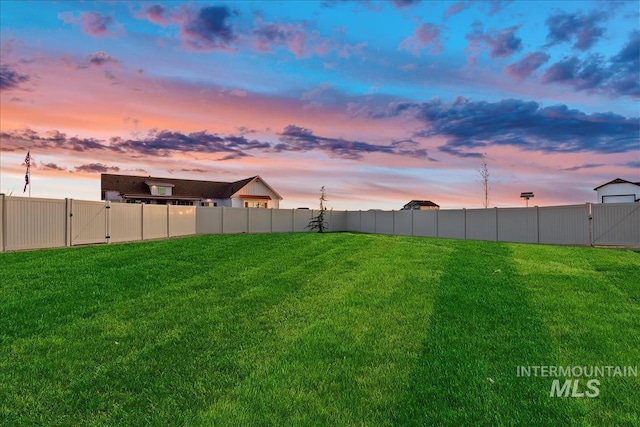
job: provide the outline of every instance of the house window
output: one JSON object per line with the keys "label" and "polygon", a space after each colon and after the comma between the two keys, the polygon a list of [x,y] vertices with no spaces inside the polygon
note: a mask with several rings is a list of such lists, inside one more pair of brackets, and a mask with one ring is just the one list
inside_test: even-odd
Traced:
{"label": "house window", "polygon": [[249,202],[245,202],[245,207],[248,208],[268,208],[268,202],[256,201],[247,201]]}
{"label": "house window", "polygon": [[165,196],[167,194],[166,187],[157,187],[157,195],[161,196]]}

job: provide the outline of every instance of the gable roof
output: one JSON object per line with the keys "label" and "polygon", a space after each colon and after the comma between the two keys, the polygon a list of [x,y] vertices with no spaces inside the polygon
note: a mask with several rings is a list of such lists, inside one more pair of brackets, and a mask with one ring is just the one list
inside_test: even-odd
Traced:
{"label": "gable roof", "polygon": [[594,187],[594,191],[597,191],[598,189],[607,185],[614,184],[621,184],[626,183],[640,186],[640,182],[633,182],[625,180],[620,178],[616,178],[616,179],[601,185],[595,188]]}
{"label": "gable roof", "polygon": [[438,207],[440,206],[431,201],[427,200],[413,200],[408,203],[404,206],[423,206],[434,207]]}
{"label": "gable roof", "polygon": [[207,181],[146,176],[139,176],[108,174],[101,174],[101,191],[117,191],[123,194],[149,194],[149,189],[148,184],[165,185],[173,187],[173,197],[178,196],[182,196],[205,199],[226,199],[231,197],[251,182],[258,179],[281,199],[283,198],[276,192],[263,180],[259,176],[255,176],[234,182],[227,182]]}

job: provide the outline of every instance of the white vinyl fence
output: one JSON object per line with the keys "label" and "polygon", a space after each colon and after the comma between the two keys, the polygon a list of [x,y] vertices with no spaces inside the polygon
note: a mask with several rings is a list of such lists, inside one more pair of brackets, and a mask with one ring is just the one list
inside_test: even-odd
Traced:
{"label": "white vinyl fence", "polygon": [[[309,221],[320,212],[316,210],[267,209],[128,204],[68,199],[61,200],[36,198],[10,197],[0,194],[0,252],[91,244],[136,241],[202,234],[306,232]],[[588,204],[547,207],[474,209],[419,211],[327,211],[325,216],[330,232],[344,231],[381,234],[529,243],[587,245],[640,246],[640,203],[610,204]]]}

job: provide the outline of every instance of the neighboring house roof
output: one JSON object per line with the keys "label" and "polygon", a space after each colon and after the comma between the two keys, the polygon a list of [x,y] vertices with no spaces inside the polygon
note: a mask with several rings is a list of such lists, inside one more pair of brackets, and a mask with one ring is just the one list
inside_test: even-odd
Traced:
{"label": "neighboring house roof", "polygon": [[168,197],[175,199],[181,197],[188,199],[226,199],[231,197],[251,182],[258,179],[281,200],[283,198],[261,178],[256,176],[233,182],[223,182],[165,178],[145,176],[115,175],[117,174],[101,174],[101,191],[117,191],[122,194],[131,195],[149,195],[149,184],[153,184],[161,186],[169,186],[173,187],[173,195]]}
{"label": "neighboring house roof", "polygon": [[602,187],[612,184],[622,184],[626,183],[640,186],[640,182],[633,182],[625,180],[620,178],[616,178],[616,179],[601,185],[593,189],[596,191]]}
{"label": "neighboring house roof", "polygon": [[434,207],[438,207],[440,206],[436,204],[431,201],[427,200],[413,200],[408,203],[404,206],[421,206]]}

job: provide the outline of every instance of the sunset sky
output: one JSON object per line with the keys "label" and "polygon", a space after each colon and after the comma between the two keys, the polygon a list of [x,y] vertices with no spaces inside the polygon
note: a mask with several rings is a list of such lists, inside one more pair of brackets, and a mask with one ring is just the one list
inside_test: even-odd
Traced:
{"label": "sunset sky", "polygon": [[100,200],[100,172],[233,182],[258,174],[284,197],[280,207],[317,206],[320,187],[325,186],[330,209],[399,209],[411,199],[431,200],[444,208],[481,208],[484,197],[478,171],[484,153],[490,172],[490,206],[524,206],[520,192],[534,191],[535,206],[596,202],[594,187],[616,178],[640,182],[640,37],[638,1],[329,1],[126,2],[120,1],[0,1],[0,192],[24,197],[25,154],[32,151],[31,196]]}

